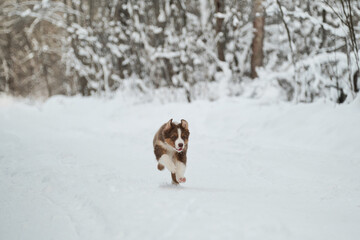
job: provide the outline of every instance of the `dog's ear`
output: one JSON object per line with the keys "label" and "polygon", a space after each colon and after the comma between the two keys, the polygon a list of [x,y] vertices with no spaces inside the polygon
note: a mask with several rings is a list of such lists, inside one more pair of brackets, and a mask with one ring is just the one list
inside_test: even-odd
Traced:
{"label": "dog's ear", "polygon": [[166,124],[164,130],[169,130],[171,128],[172,122],[173,119],[170,119]]}
{"label": "dog's ear", "polygon": [[184,129],[188,129],[188,122],[186,120],[182,119],[181,121],[181,125]]}

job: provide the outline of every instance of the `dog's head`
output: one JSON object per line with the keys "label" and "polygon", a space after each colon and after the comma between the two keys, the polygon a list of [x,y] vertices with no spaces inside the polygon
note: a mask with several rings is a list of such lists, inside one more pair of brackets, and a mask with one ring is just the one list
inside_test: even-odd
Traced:
{"label": "dog's head", "polygon": [[188,140],[190,132],[189,133],[188,125],[187,121],[182,119],[180,123],[173,123],[171,118],[165,125],[164,130],[164,134],[165,142],[173,148],[178,152],[182,152],[183,150],[187,148]]}

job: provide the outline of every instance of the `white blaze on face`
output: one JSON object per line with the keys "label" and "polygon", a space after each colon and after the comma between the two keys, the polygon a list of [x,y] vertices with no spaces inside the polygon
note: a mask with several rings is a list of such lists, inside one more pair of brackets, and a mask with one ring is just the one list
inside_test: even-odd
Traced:
{"label": "white blaze on face", "polygon": [[[178,128],[178,137],[176,141],[175,142],[175,146],[176,150],[180,152],[184,147],[184,142],[182,138],[181,137],[181,130],[182,129]],[[179,145],[180,143],[180,147]]]}

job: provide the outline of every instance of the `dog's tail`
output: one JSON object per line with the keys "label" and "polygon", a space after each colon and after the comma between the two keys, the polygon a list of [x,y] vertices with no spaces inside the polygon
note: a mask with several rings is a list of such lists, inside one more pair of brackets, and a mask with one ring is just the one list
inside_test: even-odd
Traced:
{"label": "dog's tail", "polygon": [[162,171],[164,168],[165,167],[161,164],[159,162],[157,166],[158,170]]}
{"label": "dog's tail", "polygon": [[173,184],[179,184],[179,183],[176,179],[176,174],[175,173],[171,173],[172,181]]}

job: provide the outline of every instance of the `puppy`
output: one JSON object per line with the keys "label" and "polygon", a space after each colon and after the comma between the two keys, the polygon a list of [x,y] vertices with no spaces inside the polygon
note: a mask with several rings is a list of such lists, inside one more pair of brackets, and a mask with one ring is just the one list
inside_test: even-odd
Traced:
{"label": "puppy", "polygon": [[158,162],[157,168],[161,171],[166,167],[171,173],[172,180],[173,184],[177,184],[186,182],[186,178],[184,176],[186,165],[187,159],[186,155],[188,147],[188,139],[190,133],[188,129],[188,122],[182,119],[180,123],[174,123],[171,118],[168,122],[162,125],[155,135],[153,140],[154,152],[156,159]]}

